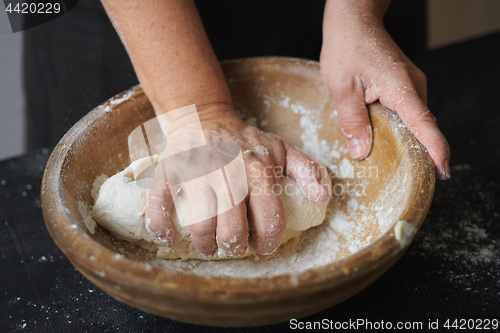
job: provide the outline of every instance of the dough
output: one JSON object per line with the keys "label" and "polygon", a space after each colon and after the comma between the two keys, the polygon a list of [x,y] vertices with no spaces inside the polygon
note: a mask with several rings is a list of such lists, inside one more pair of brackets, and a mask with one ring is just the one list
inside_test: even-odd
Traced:
{"label": "dough", "polygon": [[[143,186],[139,186],[134,179],[133,170],[142,169],[150,163],[150,158],[142,158],[134,162],[124,170],[111,177],[104,182],[98,191],[99,184],[95,184],[95,188],[93,192],[95,204],[92,210],[92,216],[96,222],[119,238],[135,243],[163,258],[170,259],[202,259],[206,260],[221,259],[229,259],[224,251],[220,251],[210,258],[196,252],[191,241],[189,227],[181,227],[179,220],[188,222],[189,212],[186,200],[179,200],[173,211],[172,222],[176,230],[175,243],[170,247],[156,243],[155,238],[148,233],[145,226],[145,204],[148,190]],[[321,224],[325,218],[328,202],[318,203],[308,200],[298,189],[292,178],[284,177],[280,179],[281,188],[285,189],[282,194],[282,200],[284,205],[287,224],[282,244],[300,235],[302,231]],[[331,192],[331,180],[327,173],[326,168],[321,167],[327,188]],[[255,254],[249,247],[244,256]]]}

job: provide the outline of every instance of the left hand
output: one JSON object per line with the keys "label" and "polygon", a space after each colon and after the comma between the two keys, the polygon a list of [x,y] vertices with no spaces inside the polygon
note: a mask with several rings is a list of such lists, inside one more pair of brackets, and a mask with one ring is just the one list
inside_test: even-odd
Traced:
{"label": "left hand", "polygon": [[386,9],[377,0],[348,1],[329,0],[325,9],[324,38],[320,60],[321,70],[325,81],[338,107],[340,124],[351,156],[356,159],[366,158],[371,150],[373,138],[371,125],[366,105],[378,100],[386,107],[398,113],[402,120],[428,151],[434,162],[439,179],[450,179],[449,161],[450,157],[449,146],[427,104],[426,77],[404,54],[395,43],[385,29],[382,20]]}

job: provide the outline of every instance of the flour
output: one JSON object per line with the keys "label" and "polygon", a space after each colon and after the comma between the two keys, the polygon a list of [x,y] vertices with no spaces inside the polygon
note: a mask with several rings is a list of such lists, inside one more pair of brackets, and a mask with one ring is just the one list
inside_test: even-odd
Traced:
{"label": "flour", "polygon": [[[460,219],[456,224],[456,228],[445,228],[432,235],[426,234],[421,238],[420,246],[428,252],[435,254],[447,261],[456,262],[460,262],[464,265],[476,265],[493,261],[500,264],[499,254],[500,242],[494,239],[489,240],[489,236],[485,229],[472,221],[467,219]],[[455,247],[449,244],[457,240],[461,240],[463,247]]]}
{"label": "flour", "polygon": [[101,108],[101,109],[106,112],[110,112],[113,110],[113,106],[121,103],[129,99],[135,93],[138,88],[140,88],[140,85],[137,85],[121,94],[114,97],[108,101],[104,104],[101,105],[97,108]]}
{"label": "flour", "polygon": [[[289,243],[281,248],[271,257],[256,256],[228,262],[212,262],[208,263],[194,260],[186,262],[176,261],[154,261],[153,265],[170,271],[187,272],[198,275],[211,276],[222,276],[238,278],[251,278],[289,274],[292,283],[298,283],[299,274],[313,268],[321,267],[350,255],[368,246],[391,227],[400,210],[391,208],[401,206],[407,184],[400,184],[402,169],[398,169],[379,198],[372,203],[360,205],[358,199],[366,194],[344,191],[333,198],[329,205],[325,222],[319,226],[308,230],[295,243]],[[292,103],[290,97],[282,96],[277,103],[290,108],[294,112],[301,115],[300,122],[303,132],[301,136],[303,145],[302,150],[314,159],[338,171],[342,169],[334,180],[338,183],[355,180],[369,188],[370,175],[361,176],[357,171],[357,162],[349,161],[347,149],[336,140],[331,144],[318,136],[319,120],[315,115],[319,112],[299,103]],[[339,209],[341,200],[346,201],[345,210]],[[365,230],[375,227],[375,231],[371,234]],[[334,109],[331,113],[332,117],[336,117],[338,113]],[[375,173],[372,177],[379,177]]]}
{"label": "flour", "polygon": [[303,132],[301,136],[302,144],[302,151],[308,155],[315,158],[318,161],[332,168],[332,159],[338,159],[341,153],[345,153],[347,152],[346,148],[340,148],[338,140],[337,139],[333,147],[329,145],[326,139],[321,139],[318,134],[318,130],[324,125],[319,122],[319,112],[315,112],[300,102],[290,104],[290,97],[284,96],[280,101],[280,105],[288,107],[296,114],[301,114],[300,122]]}
{"label": "flour", "polygon": [[353,166],[347,158],[345,158],[339,163],[338,170],[338,177],[342,179],[348,178],[353,180],[354,176],[354,168]]}
{"label": "flour", "polygon": [[[163,260],[152,256],[144,265],[149,268],[157,267],[174,272],[188,272],[195,275],[245,278],[268,277],[285,274],[290,274],[291,283],[298,283],[301,273],[313,268],[321,267],[346,257],[368,246],[390,228],[401,213],[401,209],[395,207],[404,207],[405,194],[408,186],[401,167],[396,166],[396,172],[388,179],[376,200],[368,203],[362,199],[370,190],[370,180],[374,177],[378,177],[378,173],[366,174],[360,172],[359,162],[350,160],[345,144],[338,140],[328,141],[319,135],[322,125],[318,116],[320,112],[303,103],[295,102],[288,96],[282,95],[278,100],[262,94],[267,111],[260,120],[252,119],[258,126],[268,126],[266,115],[275,104],[289,109],[300,116],[302,150],[312,158],[328,167],[334,180],[334,186],[337,190],[328,207],[324,223],[308,230],[299,238],[294,239],[281,247],[271,256],[263,256],[255,255],[237,260],[216,261],[190,260]],[[239,116],[244,120],[249,118],[248,113],[236,100],[235,105]],[[392,117],[393,126],[401,130],[405,129],[398,117]],[[334,122],[338,112],[333,109],[328,113]],[[361,186],[362,190],[353,190],[349,188],[350,183]],[[250,149],[265,152],[259,148]],[[124,254],[129,250],[123,249]],[[421,149],[417,145],[414,149]]]}
{"label": "flour", "polygon": [[78,208],[79,212],[83,218],[83,220],[84,224],[91,234],[95,234],[96,223],[94,219],[92,218],[91,214],[91,210],[90,206],[79,200],[78,204]]}
{"label": "flour", "polygon": [[347,203],[347,206],[348,212],[350,215],[354,214],[357,210],[359,206],[358,201],[354,198],[356,197],[352,197]]}
{"label": "flour", "polygon": [[434,274],[443,283],[473,292],[479,295],[484,294],[491,295],[491,291],[478,287],[486,285],[492,288],[498,288],[500,284],[500,239],[491,236],[489,231],[498,228],[500,217],[498,213],[498,198],[489,187],[488,181],[477,175],[477,171],[467,164],[451,166],[451,171],[454,176],[445,183],[438,183],[434,203],[439,209],[431,210],[424,225],[416,236],[416,240],[409,250],[412,255],[423,257],[431,262],[437,263],[437,266],[429,268]]}

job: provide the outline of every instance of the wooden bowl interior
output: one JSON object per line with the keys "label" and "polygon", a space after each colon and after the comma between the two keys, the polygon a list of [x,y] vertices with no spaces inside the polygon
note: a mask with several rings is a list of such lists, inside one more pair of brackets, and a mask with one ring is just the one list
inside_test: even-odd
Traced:
{"label": "wooden bowl interior", "polygon": [[[146,264],[161,260],[139,247],[117,239],[98,225],[93,234],[85,227],[84,214],[92,204],[91,192],[95,179],[102,174],[110,176],[129,165],[128,136],[136,127],[154,117],[154,112],[142,89],[137,87],[118,96],[95,109],[72,128],[54,151],[45,173],[42,198],[47,226],[57,244],[82,273],[104,290],[130,304],[156,314],[186,321],[214,325],[256,325],[282,321],[294,315],[303,316],[340,302],[364,288],[392,265],[408,245],[395,237],[397,222],[403,221],[416,230],[420,226],[430,206],[434,187],[434,171],[428,155],[395,114],[378,104],[370,105],[370,115],[374,129],[374,144],[370,156],[362,161],[353,161],[348,155],[333,102],[321,79],[317,63],[283,58],[257,58],[223,63],[223,68],[232,93],[235,106],[241,113],[254,117],[262,130],[269,131],[300,148],[311,149],[311,142],[304,144],[302,138],[309,138],[316,133],[313,144],[330,148],[320,159],[332,170],[335,196],[330,205],[330,214],[341,212],[356,225],[349,235],[339,235],[339,250],[329,265],[312,269],[295,277],[285,276],[257,279],[210,278],[166,272]],[[355,172],[354,178],[336,177],[335,172],[343,162],[349,161]],[[206,315],[213,303],[229,305],[227,315]],[[357,208],[348,203],[354,197],[345,193],[348,182],[352,188],[364,189],[362,194],[355,197]],[[275,310],[281,302],[292,302],[293,298],[303,303],[295,309]],[[259,303],[264,307],[250,319],[244,319],[244,310]]]}

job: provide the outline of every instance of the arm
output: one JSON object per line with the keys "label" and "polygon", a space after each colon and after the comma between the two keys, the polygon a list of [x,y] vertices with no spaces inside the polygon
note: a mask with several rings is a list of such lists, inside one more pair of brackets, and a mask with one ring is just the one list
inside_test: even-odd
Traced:
{"label": "arm", "polygon": [[164,0],[160,1],[149,0],[136,1],[105,0],[103,3],[107,12],[126,48],[140,82],[158,115],[168,111],[196,103],[199,112],[207,109],[206,114],[216,105],[224,105],[226,110],[232,104],[230,94],[217,59],[210,45],[193,1]]}
{"label": "arm", "polygon": [[383,17],[389,6],[391,0],[358,0],[354,1],[338,0],[326,0],[323,28],[323,44],[320,61],[323,77],[338,107],[340,122],[352,158],[363,159],[369,155],[372,144],[372,130],[366,104],[379,100],[382,104],[398,113],[403,121],[428,151],[435,164],[437,174],[440,179],[450,178],[449,162],[450,154],[448,143],[438,127],[436,120],[427,105],[426,77],[403,53],[388,34],[383,25]]}
{"label": "arm", "polygon": [[[256,253],[266,254],[273,252],[280,245],[286,224],[281,196],[272,192],[280,177],[275,173],[269,176],[265,171],[270,166],[281,170],[294,179],[309,199],[322,202],[328,198],[328,192],[321,184],[321,177],[316,164],[294,147],[273,136],[244,123],[235,115],[229,91],[220,67],[206,35],[194,4],[192,0],[135,1],[103,0],[107,12],[126,47],[140,82],[158,115],[192,104],[196,105],[206,141],[228,142],[238,145],[242,151],[252,151],[244,156],[249,195],[244,201],[228,211],[197,223],[189,224],[193,243],[197,251],[211,257],[218,249],[232,257],[241,256],[250,245]],[[146,227],[160,244],[169,245],[175,241],[175,231],[170,220],[173,202],[165,177],[158,172],[149,191],[146,206]],[[191,218],[199,212],[217,209],[217,189],[206,186],[192,193],[190,189],[185,190]],[[191,135],[183,127],[175,130],[176,148],[190,141]],[[313,166],[305,173],[300,171],[300,165]],[[256,152],[258,146],[265,146],[268,152]],[[188,168],[193,165],[184,163],[178,168]],[[168,150],[172,142],[169,129]],[[184,151],[190,150],[190,146],[182,146]],[[251,222],[247,221],[247,206]],[[228,180],[234,175],[228,174]]]}

